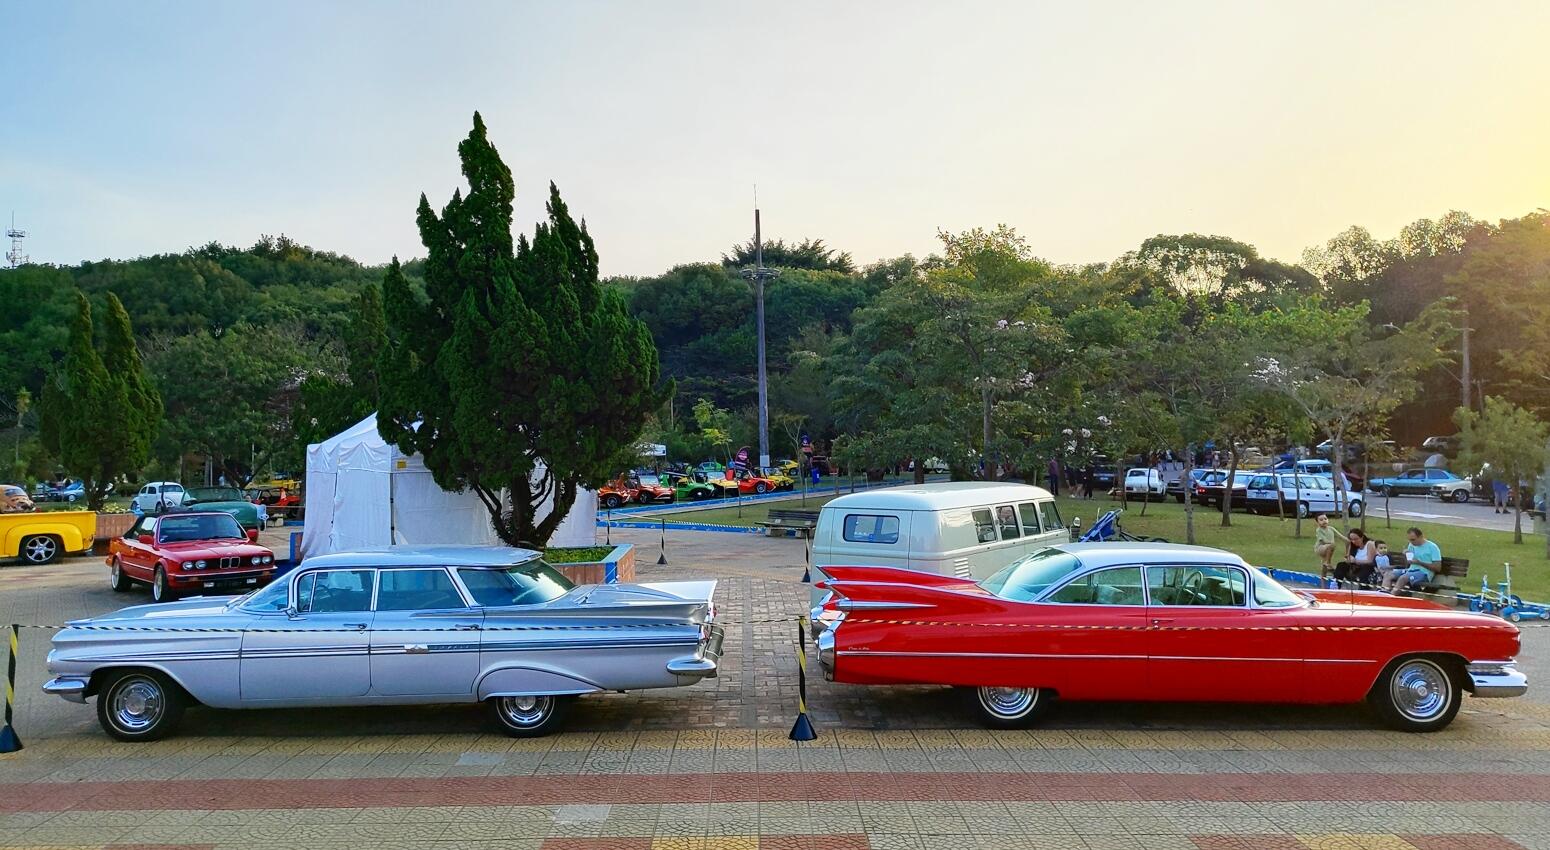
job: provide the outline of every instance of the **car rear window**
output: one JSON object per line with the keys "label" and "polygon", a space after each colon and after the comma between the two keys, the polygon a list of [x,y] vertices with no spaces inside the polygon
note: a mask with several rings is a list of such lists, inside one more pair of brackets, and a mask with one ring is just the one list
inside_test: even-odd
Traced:
{"label": "car rear window", "polygon": [[1017,560],[980,583],[981,588],[999,597],[1014,601],[1030,601],[1036,598],[1048,588],[1082,566],[1076,557],[1057,549],[1048,547]]}
{"label": "car rear window", "polygon": [[897,543],[899,538],[900,522],[898,517],[889,515],[865,515],[855,514],[845,516],[842,528],[843,539],[849,542],[888,544]]}
{"label": "car rear window", "polygon": [[575,586],[569,579],[542,560],[535,559],[522,564],[503,569],[484,569],[464,568],[458,570],[460,579],[478,605],[488,607],[539,604],[559,598]]}

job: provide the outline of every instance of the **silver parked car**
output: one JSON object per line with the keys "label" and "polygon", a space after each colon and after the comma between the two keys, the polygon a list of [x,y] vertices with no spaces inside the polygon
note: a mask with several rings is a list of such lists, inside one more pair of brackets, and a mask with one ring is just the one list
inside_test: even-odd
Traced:
{"label": "silver parked car", "polygon": [[171,733],[188,703],[237,708],[487,702],[503,730],[517,737],[541,736],[559,728],[569,702],[580,694],[687,685],[716,675],[723,634],[714,621],[714,580],[575,586],[533,551],[494,547],[392,547],[315,557],[268,586],[240,597],[207,597],[129,608],[98,618],[73,621],[54,637],[44,691],[77,703],[95,695],[99,721],[110,737],[130,741],[152,740]]}

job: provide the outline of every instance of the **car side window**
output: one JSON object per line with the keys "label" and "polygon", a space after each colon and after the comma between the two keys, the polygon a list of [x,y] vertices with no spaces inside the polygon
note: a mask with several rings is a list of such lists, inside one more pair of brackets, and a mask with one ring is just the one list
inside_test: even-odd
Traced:
{"label": "car side window", "polygon": [[842,530],[843,539],[849,542],[856,542],[886,544],[894,544],[898,542],[900,529],[900,522],[898,517],[886,515],[845,515]]}
{"label": "car side window", "polygon": [[149,495],[156,495],[158,492],[158,488],[155,486],[148,486],[143,489],[142,493]]}
{"label": "car side window", "polygon": [[1017,539],[1020,535],[1020,527],[1013,505],[1001,505],[996,508],[997,524],[1000,530],[1001,539],[1006,540]]}
{"label": "car side window", "polygon": [[1147,567],[1148,589],[1152,605],[1177,606],[1245,607],[1247,575],[1240,569],[1217,566],[1181,566],[1177,567]]}
{"label": "car side window", "polygon": [[1262,490],[1275,489],[1274,479],[1269,476],[1257,476],[1250,480],[1248,485],[1249,489]]}
{"label": "car side window", "polygon": [[1040,533],[1038,506],[1034,503],[1021,503],[1017,506],[1024,536],[1031,536]]}
{"label": "car side window", "polygon": [[991,510],[986,508],[972,510],[972,517],[975,525],[977,541],[981,543],[988,543],[997,541],[997,534]]}
{"label": "car side window", "polygon": [[367,569],[363,570],[330,570],[313,572],[301,577],[297,587],[297,610],[303,613],[365,612],[370,610],[375,571]]}
{"label": "car side window", "polygon": [[1428,479],[1442,480],[1447,477],[1443,471],[1437,470],[1432,470],[1428,472]]}
{"label": "car side window", "polygon": [[380,572],[376,611],[390,611],[430,610],[467,607],[447,571],[439,568],[420,569],[384,570]]}
{"label": "car side window", "polygon": [[1055,502],[1051,501],[1038,502],[1042,521],[1042,527],[1045,532],[1053,531],[1064,527]]}
{"label": "car side window", "polygon": [[1145,605],[1145,599],[1142,588],[1142,571],[1140,567],[1114,567],[1095,571],[1075,579],[1058,589],[1047,598],[1048,602],[1071,604],[1119,605]]}

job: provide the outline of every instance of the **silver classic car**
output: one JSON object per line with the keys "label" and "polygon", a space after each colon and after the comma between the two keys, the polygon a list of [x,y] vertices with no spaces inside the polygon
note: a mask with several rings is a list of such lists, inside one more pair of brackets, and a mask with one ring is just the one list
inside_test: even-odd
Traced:
{"label": "silver classic car", "polygon": [[44,690],[79,704],[96,695],[98,719],[109,736],[126,741],[154,740],[172,732],[187,704],[237,708],[487,702],[500,728],[516,737],[539,736],[558,729],[570,700],[585,693],[680,686],[716,676],[723,634],[714,621],[714,580],[575,586],[533,551],[493,547],[441,546],[388,548],[314,557],[268,586],[239,597],[205,597],[123,609],[102,617],[73,621],[53,638]]}

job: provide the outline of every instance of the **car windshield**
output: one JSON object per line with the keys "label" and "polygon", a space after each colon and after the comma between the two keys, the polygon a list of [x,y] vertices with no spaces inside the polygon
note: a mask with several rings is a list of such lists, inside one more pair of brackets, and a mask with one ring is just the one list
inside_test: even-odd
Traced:
{"label": "car windshield", "polygon": [[230,608],[240,608],[251,611],[272,612],[284,611],[289,603],[289,583],[284,577],[264,587],[255,590],[232,601]]}
{"label": "car windshield", "polygon": [[1258,606],[1266,608],[1282,608],[1295,607],[1303,604],[1303,598],[1279,583],[1262,570],[1255,569],[1256,574],[1253,581],[1255,602]]}
{"label": "car windshield", "polygon": [[1050,548],[1033,553],[1014,562],[980,583],[980,587],[999,597],[1014,601],[1030,601],[1038,597],[1049,587],[1083,565],[1075,556],[1058,549]]}
{"label": "car windshield", "polygon": [[459,576],[478,605],[488,607],[541,604],[559,598],[576,585],[542,559],[536,558],[521,564],[503,569],[459,568]]}
{"label": "car windshield", "polygon": [[242,492],[236,488],[216,487],[189,488],[185,495],[185,503],[233,501],[244,501]]}
{"label": "car windshield", "polygon": [[163,517],[158,526],[160,542],[168,543],[222,539],[246,539],[246,535],[235,519],[229,514],[170,515]]}

